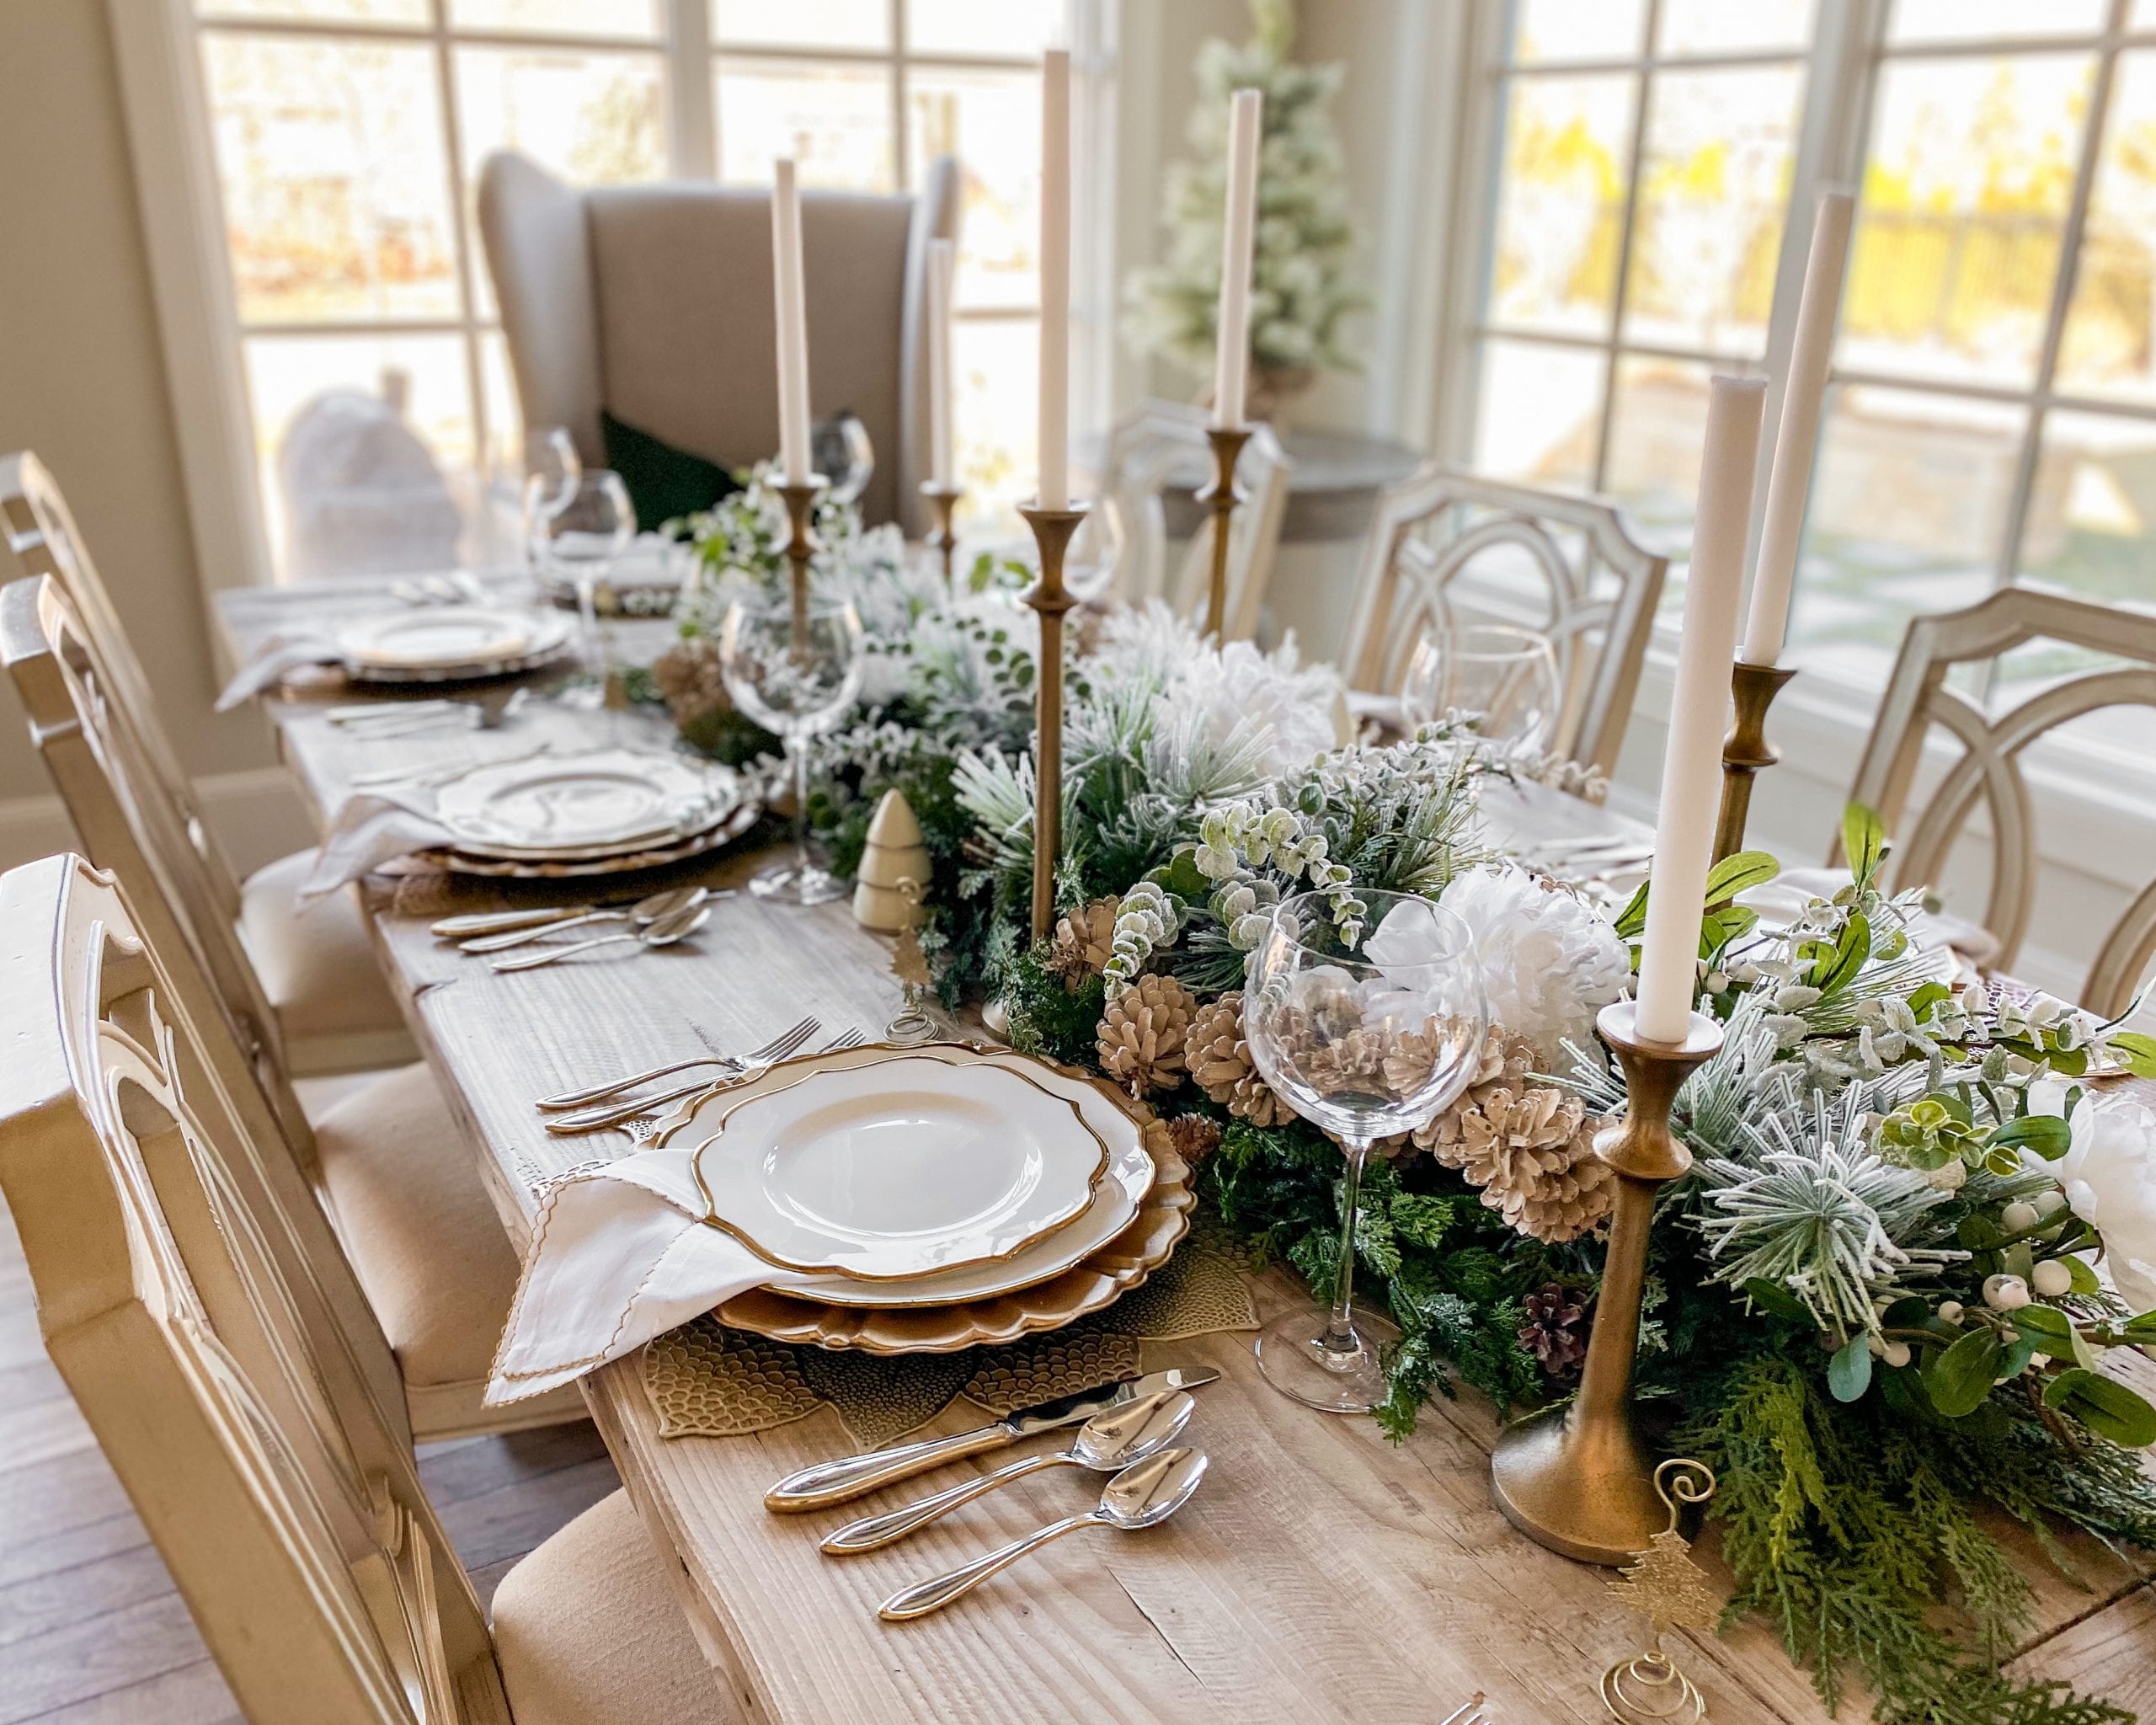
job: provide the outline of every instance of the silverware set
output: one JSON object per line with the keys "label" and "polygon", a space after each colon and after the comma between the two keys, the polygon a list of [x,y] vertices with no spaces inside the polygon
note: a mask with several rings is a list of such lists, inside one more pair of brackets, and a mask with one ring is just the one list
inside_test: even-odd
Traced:
{"label": "silverware set", "polygon": [[1023,1409],[974,1430],[812,1466],[781,1480],[766,1494],[766,1508],[777,1513],[798,1513],[842,1504],[931,1470],[1049,1431],[1078,1426],[1068,1448],[1017,1462],[897,1509],[851,1521],[819,1541],[819,1550],[834,1556],[854,1555],[897,1542],[951,1511],[1021,1477],[1065,1466],[1110,1473],[1094,1509],[1055,1521],[958,1567],[904,1588],[882,1603],[879,1616],[900,1622],[938,1610],[1033,1551],[1072,1532],[1098,1526],[1128,1533],[1159,1525],[1177,1513],[1196,1493],[1209,1463],[1204,1450],[1177,1443],[1196,1409],[1189,1391],[1214,1381],[1219,1374],[1207,1368],[1176,1368],[1115,1382]]}
{"label": "silverware set", "polygon": [[[775,1064],[799,1052],[820,1029],[820,1020],[807,1016],[756,1049],[740,1055],[705,1055],[635,1073],[613,1081],[538,1099],[534,1107],[549,1117],[544,1123],[549,1134],[568,1135],[622,1126],[661,1107],[752,1079]],[[628,1094],[658,1080],[693,1070],[702,1073],[694,1081],[651,1092]],[[835,1052],[861,1044],[863,1039],[858,1031],[848,1030],[830,1039],[819,1052]]]}
{"label": "silverware set", "polygon": [[[669,888],[624,905],[591,905],[450,917],[431,926],[437,937],[457,939],[459,951],[483,955],[531,946],[535,950],[489,961],[491,969],[504,973],[539,968],[584,952],[617,943],[632,943],[649,949],[673,945],[701,931],[709,921],[712,903],[734,896],[734,891],[698,885]],[[563,944],[553,938],[559,932],[614,922],[628,924],[626,929]]]}
{"label": "silverware set", "polygon": [[390,595],[400,602],[414,606],[433,606],[488,603],[489,596],[482,583],[470,571],[457,571],[394,580],[388,585]]}
{"label": "silverware set", "polygon": [[532,699],[532,690],[522,686],[495,689],[469,697],[440,697],[413,701],[381,701],[330,708],[326,713],[328,723],[355,738],[372,740],[400,738],[443,729],[494,730],[505,726]]}

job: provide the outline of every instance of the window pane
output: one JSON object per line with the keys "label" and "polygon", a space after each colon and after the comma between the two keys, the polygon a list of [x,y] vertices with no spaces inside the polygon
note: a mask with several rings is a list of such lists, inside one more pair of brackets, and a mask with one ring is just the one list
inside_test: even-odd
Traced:
{"label": "window pane", "polygon": [[1628,76],[1510,79],[1490,310],[1494,320],[1519,327],[1605,336],[1612,320],[1636,80]]}
{"label": "window pane", "polygon": [[[459,48],[453,51],[467,195],[475,200],[479,168],[488,155],[501,148],[520,150],[574,183],[606,184],[656,179],[664,173],[664,67],[655,53],[592,51],[574,47]],[[474,257],[473,286],[480,317],[494,315],[494,287],[483,258]],[[476,214],[467,211],[475,246],[478,245]]]}
{"label": "window pane", "polygon": [[1790,179],[1802,72],[1794,67],[1662,74],[1652,86],[1625,322],[1626,339],[1757,359],[1764,356]]}
{"label": "window pane", "polygon": [[1688,559],[1701,467],[1710,370],[1706,365],[1630,356],[1620,362],[1615,380],[1608,466],[1602,489],[1626,505],[1645,543],[1673,557]]}
{"label": "window pane", "polygon": [[2057,386],[2063,391],[2156,404],[2156,53],[2123,55],[2118,61],[2057,371]]}
{"label": "window pane", "polygon": [[1645,12],[1643,0],[1520,0],[1513,55],[1516,63],[1556,61],[1637,58],[1644,51]]}
{"label": "window pane", "polygon": [[1881,72],[1877,120],[1864,185],[1838,359],[1848,366],[2019,387],[2033,387],[2087,107],[2093,60],[2080,55],[1887,61]]}
{"label": "window pane", "polygon": [[1992,591],[2026,415],[2020,408],[1920,393],[1842,387],[1832,392],[1811,498],[1792,629],[1801,661],[1857,681],[1884,682],[1909,617],[1974,604]]}
{"label": "window pane", "polygon": [[458,304],[444,133],[430,48],[350,40],[270,38],[211,33],[202,39],[205,75],[239,312],[248,322],[456,315]]}
{"label": "window pane", "polygon": [[957,291],[960,307],[1031,307],[1038,304],[1040,99],[1038,77],[1028,72],[967,72],[925,68],[915,70],[909,84],[910,156],[916,180],[937,154],[953,154],[961,163],[963,210]]}
{"label": "window pane", "polygon": [[730,183],[767,183],[776,159],[791,154],[798,163],[801,184],[825,188],[882,192],[892,190],[894,180],[890,75],[883,68],[722,58],[717,69],[716,102],[720,179]]}
{"label": "window pane", "polygon": [[770,0],[718,0],[712,10],[713,29],[722,43],[849,48],[876,50],[890,47],[889,0],[787,0],[781,5]]}
{"label": "window pane", "polygon": [[203,18],[256,19],[425,26],[430,21],[428,0],[195,0],[195,13]]}
{"label": "window pane", "polygon": [[1801,51],[1809,45],[1817,0],[1745,0],[1737,5],[1727,0],[1662,0],[1658,26],[1660,51],[1664,54],[1713,53],[1785,48]]}
{"label": "window pane", "polygon": [[964,511],[969,519],[1016,525],[1015,506],[1034,490],[1037,465],[1038,331],[1034,319],[961,320],[953,328],[954,391],[953,426],[959,482],[965,489]]}
{"label": "window pane", "polygon": [[658,0],[449,0],[451,28],[649,40],[658,38],[662,26]]}
{"label": "window pane", "polygon": [[2156,582],[2149,574],[2156,558],[2156,423],[2104,415],[2055,412],[2047,415],[2018,565],[2023,579],[2103,602],[2134,601],[2156,604]]}
{"label": "window pane", "polygon": [[1894,0],[1887,40],[1894,45],[1935,41],[2064,35],[2100,29],[2107,0],[2047,0],[2041,5],[2028,0]]}
{"label": "window pane", "polygon": [[1492,338],[1481,342],[1475,469],[1497,477],[1582,490],[1591,489],[1601,413],[1605,360],[1599,353],[1574,348]]}
{"label": "window pane", "polygon": [[[296,414],[325,392],[347,390],[373,396],[387,395],[394,372],[408,391],[404,422],[427,448],[461,515],[469,520],[473,500],[474,421],[462,336],[438,335],[370,337],[272,335],[248,338],[242,345],[271,541],[280,568],[296,574],[292,558],[291,500],[277,457]],[[320,544],[334,542],[350,552],[411,537],[393,517],[369,523],[362,510],[323,524]],[[402,499],[407,505],[432,492],[431,481],[423,473],[398,476],[413,486]],[[416,505],[407,511],[416,517],[424,512]]]}
{"label": "window pane", "polygon": [[914,52],[1032,56],[1053,45],[1063,24],[1065,8],[1060,0],[910,0],[906,11],[909,46]]}

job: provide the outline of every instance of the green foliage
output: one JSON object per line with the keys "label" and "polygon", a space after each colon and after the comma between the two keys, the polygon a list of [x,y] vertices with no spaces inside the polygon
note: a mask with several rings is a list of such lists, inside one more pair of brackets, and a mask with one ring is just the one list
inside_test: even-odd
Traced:
{"label": "green foliage", "polygon": [[1043,942],[1019,954],[1003,973],[1002,997],[1009,1014],[1011,1044],[1022,1052],[1043,1054],[1069,1063],[1093,1064],[1097,1047],[1097,1028],[1104,1007],[1104,985],[1100,978],[1092,976],[1075,993],[1046,964],[1047,945]]}

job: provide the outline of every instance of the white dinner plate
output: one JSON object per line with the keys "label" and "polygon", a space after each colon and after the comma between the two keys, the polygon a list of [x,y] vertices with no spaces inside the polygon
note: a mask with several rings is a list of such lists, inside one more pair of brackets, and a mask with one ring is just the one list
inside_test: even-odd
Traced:
{"label": "white dinner plate", "polygon": [[412,608],[347,622],[336,629],[337,650],[348,660],[372,670],[434,670],[446,666],[478,666],[529,657],[542,628],[551,633],[565,628],[565,620],[517,608],[470,606]]}
{"label": "white dinner plate", "polygon": [[732,1107],[750,1096],[790,1081],[795,1067],[835,1071],[875,1064],[897,1057],[935,1059],[953,1065],[999,1065],[1020,1071],[1045,1090],[1074,1103],[1087,1124],[1109,1146],[1109,1168],[1081,1217],[1005,1261],[961,1267],[903,1284],[870,1283],[833,1274],[778,1290],[788,1297],[856,1307],[920,1307],[967,1302],[1023,1290],[1058,1276],[1111,1242],[1131,1223],[1157,1172],[1137,1121],[1097,1087],[1011,1050],[976,1048],[971,1044],[937,1044],[905,1049],[902,1057],[889,1048],[849,1049],[782,1065],[753,1081],[692,1100],[664,1121],[652,1144],[694,1143]]}
{"label": "white dinner plate", "polygon": [[710,1220],[780,1267],[865,1282],[908,1283],[962,1267],[1009,1259],[1084,1215],[1111,1162],[1108,1147],[1071,1098],[1054,1094],[1022,1071],[995,1065],[958,1065],[931,1057],[899,1056],[849,1070],[814,1071],[728,1107],[691,1164],[711,1207]]}
{"label": "white dinner plate", "polygon": [[603,857],[699,833],[720,822],[740,801],[739,779],[731,770],[677,756],[617,749],[498,764],[478,768],[440,788],[435,795],[435,816],[450,833],[454,847],[476,856],[508,860]]}

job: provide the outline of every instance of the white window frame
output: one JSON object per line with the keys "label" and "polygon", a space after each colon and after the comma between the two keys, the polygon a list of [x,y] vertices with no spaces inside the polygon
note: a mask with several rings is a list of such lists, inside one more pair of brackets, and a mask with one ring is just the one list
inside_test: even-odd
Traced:
{"label": "white window frame", "polygon": [[[457,270],[457,310],[440,318],[281,323],[259,334],[456,334],[463,342],[478,461],[483,470],[490,439],[480,344],[499,323],[482,312],[472,275],[481,254],[470,224],[453,80],[453,45],[542,46],[659,55],[665,63],[664,128],[668,172],[676,178],[713,179],[719,154],[714,84],[718,58],[889,67],[895,181],[905,186],[910,167],[905,99],[915,69],[1025,70],[1039,63],[1028,56],[914,52],[906,47],[906,0],[890,0],[890,47],[873,51],[721,43],[713,34],[711,0],[660,0],[662,31],[655,42],[566,33],[451,29],[446,0],[428,0],[429,22],[408,25],[244,19],[198,20],[190,0],[107,0],[186,489],[199,575],[206,601],[223,589],[273,582],[277,565],[268,537],[242,347],[252,330],[242,320],[225,241],[223,209],[199,48],[199,31],[224,26],[254,35],[392,41],[432,45],[440,83]],[[1115,75],[1118,0],[1066,0],[1082,146],[1075,158],[1095,170],[1080,177],[1081,254],[1093,266],[1076,285],[1074,401],[1080,414],[1097,413],[1107,399],[1113,355]],[[961,308],[965,321],[1037,320],[1038,306]]]}

